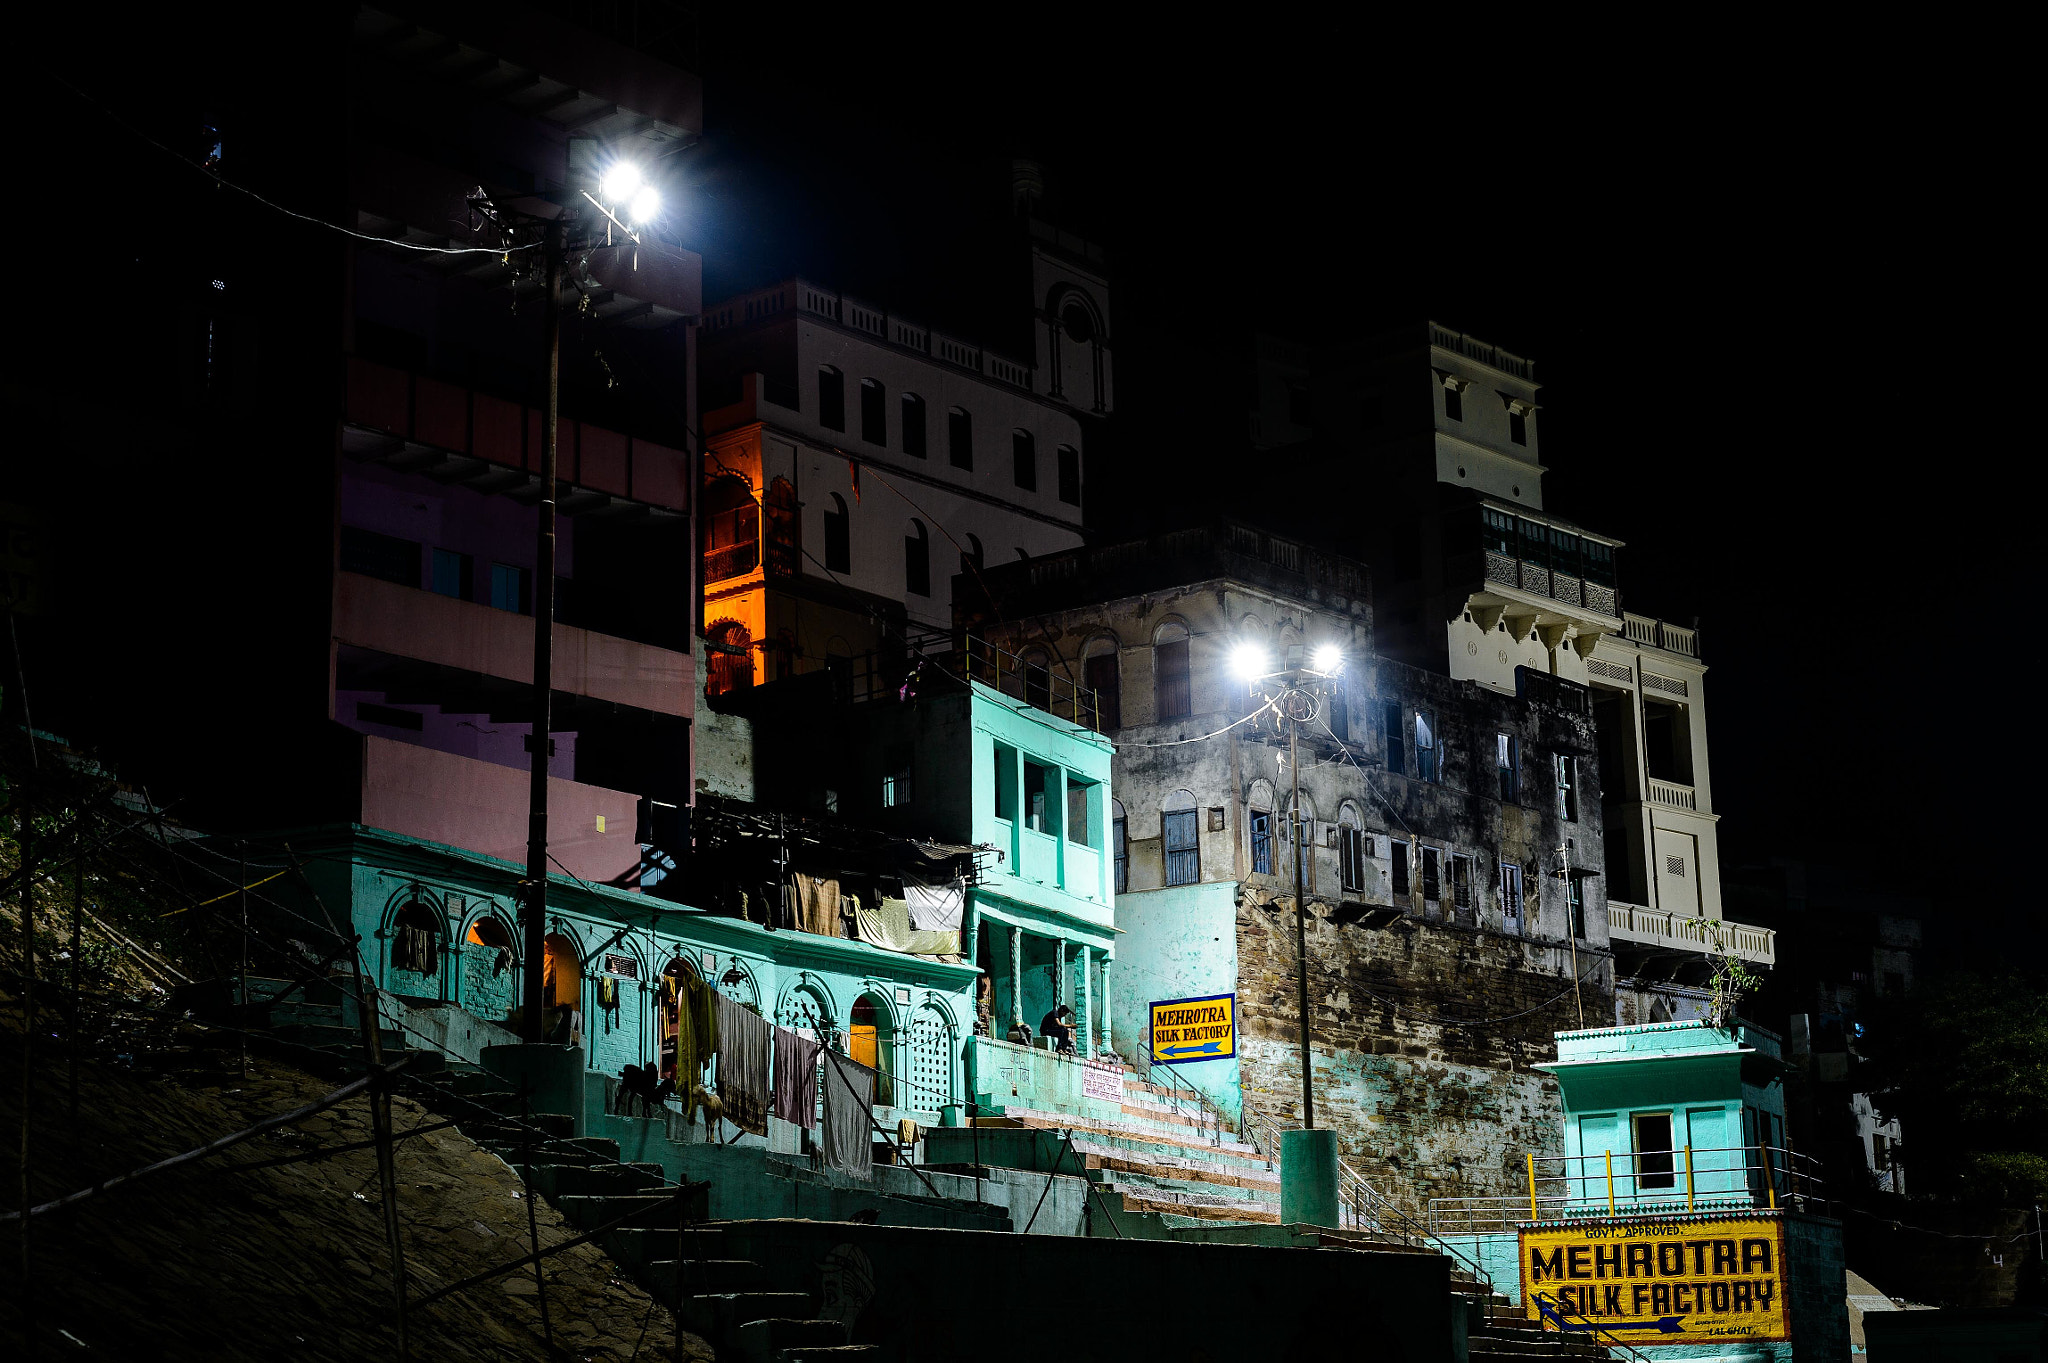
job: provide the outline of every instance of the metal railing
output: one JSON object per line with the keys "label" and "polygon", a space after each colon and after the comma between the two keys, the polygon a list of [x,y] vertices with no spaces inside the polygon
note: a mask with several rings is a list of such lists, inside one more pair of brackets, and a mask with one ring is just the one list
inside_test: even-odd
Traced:
{"label": "metal railing", "polygon": [[1527,1156],[1530,1190],[1522,1195],[1431,1199],[1428,1224],[1435,1234],[1505,1234],[1524,1222],[1764,1208],[1821,1209],[1827,1205],[1818,1160],[1785,1147],[1752,1145],[1663,1151],[1604,1151],[1589,1155]]}
{"label": "metal railing", "polygon": [[1170,1101],[1177,1116],[1187,1116],[1182,1104],[1182,1090],[1194,1108],[1197,1128],[1207,1135],[1212,1145],[1220,1145],[1223,1139],[1224,1115],[1195,1087],[1176,1073],[1173,1065],[1160,1062],[1151,1052],[1149,1035],[1147,1041],[1146,1081],[1156,1087],[1160,1087],[1159,1076],[1163,1070]]}

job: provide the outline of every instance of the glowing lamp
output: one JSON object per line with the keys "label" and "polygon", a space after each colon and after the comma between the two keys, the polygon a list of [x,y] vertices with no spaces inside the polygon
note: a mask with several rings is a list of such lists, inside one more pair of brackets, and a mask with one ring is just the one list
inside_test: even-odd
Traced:
{"label": "glowing lamp", "polygon": [[638,167],[630,162],[620,162],[613,165],[604,175],[600,184],[600,191],[605,200],[615,205],[624,203],[642,187],[642,176]]}
{"label": "glowing lamp", "polygon": [[1232,673],[1241,680],[1250,682],[1265,674],[1268,670],[1268,660],[1265,650],[1255,643],[1245,642],[1234,647],[1229,657],[1229,666]]}
{"label": "glowing lamp", "polygon": [[645,224],[659,216],[662,205],[661,195],[651,185],[640,189],[633,197],[628,211],[631,219],[637,224]]}
{"label": "glowing lamp", "polygon": [[1343,663],[1342,651],[1336,644],[1326,643],[1316,647],[1313,656],[1313,665],[1315,670],[1326,675],[1334,675],[1340,671]]}

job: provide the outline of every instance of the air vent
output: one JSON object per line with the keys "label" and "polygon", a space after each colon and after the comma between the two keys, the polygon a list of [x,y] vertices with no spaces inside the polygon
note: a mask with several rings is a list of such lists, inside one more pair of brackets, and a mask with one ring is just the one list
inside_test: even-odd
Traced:
{"label": "air vent", "polygon": [[1667,874],[1681,878],[1686,876],[1686,863],[1684,858],[1679,856],[1667,856],[1664,861]]}
{"label": "air vent", "polygon": [[1591,675],[1603,677],[1617,682],[1628,683],[1633,680],[1632,670],[1628,666],[1612,664],[1600,659],[1588,659],[1587,670]]}
{"label": "air vent", "polygon": [[1670,695],[1683,698],[1689,694],[1686,682],[1682,680],[1667,678],[1644,671],[1641,678],[1643,687],[1647,690],[1661,691]]}

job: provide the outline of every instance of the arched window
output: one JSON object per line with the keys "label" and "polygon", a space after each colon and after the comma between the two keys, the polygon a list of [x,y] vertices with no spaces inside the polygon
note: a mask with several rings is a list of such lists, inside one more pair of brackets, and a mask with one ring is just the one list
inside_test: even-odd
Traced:
{"label": "arched window", "polygon": [[953,1026],[940,1010],[928,1003],[917,1009],[911,1020],[904,1106],[919,1112],[937,1112],[953,1101],[952,1077]]}
{"label": "arched window", "polygon": [[683,984],[686,979],[696,977],[699,973],[689,962],[678,956],[671,959],[662,971],[662,983],[659,994],[658,1022],[660,1071],[664,1078],[676,1078],[679,1092],[687,1098],[688,1086],[700,1078],[697,1074],[678,1077],[676,1073],[678,1041],[682,1009],[685,999]]}
{"label": "arched window", "polygon": [[421,901],[415,900],[403,906],[394,917],[392,932],[391,959],[393,969],[425,977],[435,977],[439,970],[442,928],[440,915]]}
{"label": "arched window", "polygon": [[968,470],[973,469],[973,448],[971,415],[965,410],[955,406],[948,412],[948,442],[950,463],[955,467]]}
{"label": "arched window", "polygon": [[1273,792],[1271,784],[1262,779],[1253,782],[1247,799],[1251,870],[1258,874],[1273,875]]}
{"label": "arched window", "polygon": [[844,499],[837,494],[831,494],[831,508],[824,513],[824,560],[827,572],[842,573],[850,572],[850,512]]}
{"label": "arched window", "polygon": [[961,554],[961,572],[969,574],[977,573],[985,564],[983,545],[978,537],[970,532],[965,537],[966,545]]}
{"label": "arched window", "polygon": [[1127,815],[1120,801],[1112,800],[1112,840],[1115,893],[1126,893],[1129,888],[1129,844]]}
{"label": "arched window", "polygon": [[715,697],[752,686],[754,669],[750,634],[745,625],[729,620],[716,623],[707,634],[708,671],[707,694]]}
{"label": "arched window", "polygon": [[1162,721],[1186,717],[1192,713],[1192,696],[1188,629],[1180,622],[1170,621],[1159,626],[1154,635],[1153,650],[1156,719]]}
{"label": "arched window", "polygon": [[1183,789],[1174,791],[1162,805],[1162,831],[1165,867],[1165,885],[1172,886],[1198,883],[1201,879],[1199,848],[1198,811],[1193,794]]}
{"label": "arched window", "polygon": [[765,499],[767,568],[770,573],[788,575],[798,573],[801,548],[801,521],[799,505],[793,485],[786,479],[778,477],[770,483]]}
{"label": "arched window", "polygon": [[1051,706],[1052,676],[1049,656],[1044,649],[1034,648],[1026,651],[1022,656],[1024,697],[1027,704],[1037,709],[1050,712]]}
{"label": "arched window", "polygon": [[1101,732],[1113,732],[1121,728],[1120,680],[1120,651],[1116,639],[1108,637],[1098,637],[1085,645],[1084,664],[1084,684],[1090,691],[1092,710],[1091,727]]}
{"label": "arched window", "polygon": [[580,1009],[582,974],[579,952],[571,940],[559,934],[550,934],[544,940],[543,985],[543,1033],[546,1040],[573,1044],[573,1020],[564,1016],[565,1010]]}
{"label": "arched window", "polygon": [[785,1027],[806,1029],[823,1034],[831,1031],[834,1025],[833,1014],[829,1003],[820,991],[807,984],[789,990],[784,996],[778,1011],[776,1021]]}
{"label": "arched window", "polygon": [[1013,433],[1013,474],[1015,486],[1022,490],[1035,491],[1037,487],[1037,476],[1035,439],[1031,433],[1022,429],[1015,429]]}
{"label": "arched window", "polygon": [[1072,446],[1062,445],[1057,448],[1057,494],[1059,502],[1075,506],[1082,505],[1080,452]]}
{"label": "arched window", "polygon": [[487,911],[472,923],[465,934],[466,950],[462,954],[460,1003],[466,1011],[492,1022],[502,1022],[513,1005],[519,984],[513,935],[504,922]]}
{"label": "arched window", "polygon": [[759,509],[749,484],[734,475],[716,478],[706,490],[702,506],[703,532],[704,582],[709,583],[740,576],[752,571],[759,564]]}
{"label": "arched window", "polygon": [[845,431],[844,380],[840,370],[828,364],[819,367],[817,379],[818,405],[818,419],[821,426],[834,431]]}
{"label": "arched window", "polygon": [[907,593],[929,597],[931,592],[928,534],[922,522],[914,518],[908,522],[905,537],[905,585]]}
{"label": "arched window", "polygon": [[865,378],[861,385],[861,438],[865,442],[883,446],[887,445],[886,388],[877,379]]}
{"label": "arched window", "polygon": [[1364,891],[1366,866],[1370,851],[1360,810],[1355,802],[1347,800],[1341,805],[1338,819],[1339,831],[1340,870],[1343,890],[1347,892]]}
{"label": "arched window", "polygon": [[924,400],[916,395],[907,393],[902,395],[900,405],[900,417],[902,429],[902,448],[905,455],[922,459],[927,457],[926,410]]}

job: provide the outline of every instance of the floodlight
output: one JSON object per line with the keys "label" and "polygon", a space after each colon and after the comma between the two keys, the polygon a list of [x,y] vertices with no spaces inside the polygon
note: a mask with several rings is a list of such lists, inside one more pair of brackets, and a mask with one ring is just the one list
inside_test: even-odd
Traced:
{"label": "floodlight", "polygon": [[642,176],[638,166],[630,162],[622,161],[613,165],[604,175],[600,184],[600,192],[608,202],[615,205],[623,203],[634,195],[642,184]]}
{"label": "floodlight", "polygon": [[1333,675],[1340,671],[1343,663],[1343,652],[1335,643],[1325,643],[1316,648],[1313,655],[1313,662],[1315,670],[1326,675]]}
{"label": "floodlight", "polygon": [[1230,654],[1229,665],[1232,673],[1240,679],[1249,682],[1265,674],[1268,670],[1268,658],[1265,650],[1256,643],[1244,642],[1235,646]]}
{"label": "floodlight", "polygon": [[633,196],[628,215],[637,224],[645,224],[655,219],[661,213],[662,201],[660,193],[651,186],[644,186]]}

